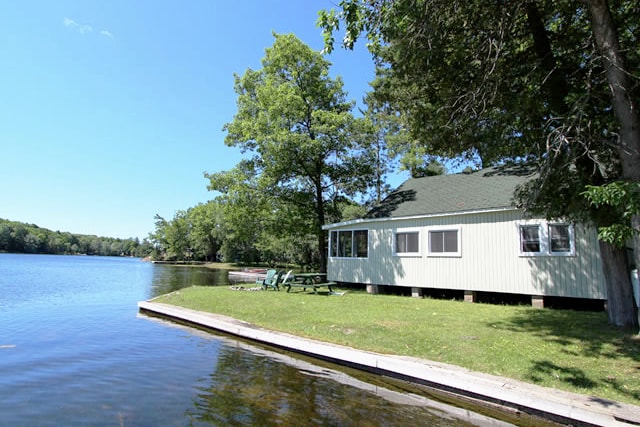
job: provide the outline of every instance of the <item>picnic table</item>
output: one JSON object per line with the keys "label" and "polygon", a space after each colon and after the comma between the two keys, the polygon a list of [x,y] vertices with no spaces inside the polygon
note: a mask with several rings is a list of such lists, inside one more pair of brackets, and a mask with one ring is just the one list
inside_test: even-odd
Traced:
{"label": "picnic table", "polygon": [[329,292],[333,292],[332,286],[338,285],[334,282],[326,282],[326,273],[293,273],[293,281],[285,281],[282,285],[286,287],[289,293],[292,287],[302,287],[306,292],[306,288],[312,288],[317,295],[317,289],[321,287],[328,287]]}

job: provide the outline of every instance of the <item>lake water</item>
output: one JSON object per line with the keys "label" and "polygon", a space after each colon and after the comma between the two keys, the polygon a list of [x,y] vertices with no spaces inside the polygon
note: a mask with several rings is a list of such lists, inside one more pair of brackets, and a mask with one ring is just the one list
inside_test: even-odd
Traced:
{"label": "lake water", "polygon": [[504,426],[502,422],[434,402],[417,393],[366,380],[366,375],[259,347],[235,340],[139,315],[136,302],[190,285],[226,285],[228,280],[225,272],[151,264],[128,258],[0,254],[0,426],[272,426],[324,425],[329,426]]}

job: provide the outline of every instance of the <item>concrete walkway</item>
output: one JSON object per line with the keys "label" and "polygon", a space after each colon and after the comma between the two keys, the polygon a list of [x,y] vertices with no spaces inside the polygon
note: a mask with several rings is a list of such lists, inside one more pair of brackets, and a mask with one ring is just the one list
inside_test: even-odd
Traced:
{"label": "concrete walkway", "polygon": [[165,304],[143,301],[138,304],[141,311],[146,312],[208,328],[304,354],[366,370],[427,385],[435,388],[535,415],[561,423],[583,426],[623,427],[640,426],[640,410],[639,406],[545,388],[514,380],[471,371],[458,367],[410,357],[394,356],[359,350],[344,346],[307,339],[284,333],[271,331],[225,316],[192,310]]}

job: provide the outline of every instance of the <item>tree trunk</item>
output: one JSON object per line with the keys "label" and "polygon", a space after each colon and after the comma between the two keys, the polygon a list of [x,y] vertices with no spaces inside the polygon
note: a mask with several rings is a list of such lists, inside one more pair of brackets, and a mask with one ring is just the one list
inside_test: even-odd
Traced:
{"label": "tree trunk", "polygon": [[316,183],[316,202],[317,224],[318,249],[319,252],[320,272],[325,273],[327,270],[327,251],[325,233],[322,228],[325,223],[325,214],[323,193],[321,183],[320,181]]}
{"label": "tree trunk", "polygon": [[[633,182],[640,182],[640,118],[632,96],[632,87],[629,82],[628,75],[620,48],[615,25],[612,18],[607,0],[591,0],[586,2],[590,12],[595,43],[602,56],[603,63],[611,92],[612,107],[620,127],[617,149],[624,179]],[[636,267],[640,266],[640,238],[636,235],[634,239],[634,256]],[[640,233],[640,216],[637,212],[630,221],[636,233]],[[637,313],[634,313],[634,320],[633,324],[637,326]]]}
{"label": "tree trunk", "polygon": [[[638,263],[638,256],[640,252],[640,215],[634,215],[632,218],[632,226],[636,232],[633,239],[633,243],[635,254],[635,263],[634,268],[640,273],[640,263]],[[633,298],[635,316],[636,318],[636,325],[635,323],[636,330],[640,335],[640,300],[636,300]]]}
{"label": "tree trunk", "polygon": [[624,250],[606,242],[600,241],[600,249],[602,260],[607,291],[607,310],[610,323],[616,326],[637,328],[637,318],[634,306],[634,299],[627,263],[626,254]]}
{"label": "tree trunk", "polygon": [[629,74],[625,67],[625,62],[621,52],[617,36],[616,28],[611,16],[607,0],[592,0],[587,2],[590,11],[595,42],[600,52],[611,92],[612,107],[620,127],[619,137],[617,146],[623,172],[624,178],[636,182],[640,181],[640,119],[632,97],[632,87],[627,76]]}
{"label": "tree trunk", "polygon": [[533,1],[527,4],[527,20],[534,43],[534,49],[540,62],[540,66],[548,73],[548,78],[541,84],[553,113],[561,116],[567,113],[568,108],[565,102],[569,89],[566,78],[557,66],[557,62],[554,56],[549,36],[537,6]]}

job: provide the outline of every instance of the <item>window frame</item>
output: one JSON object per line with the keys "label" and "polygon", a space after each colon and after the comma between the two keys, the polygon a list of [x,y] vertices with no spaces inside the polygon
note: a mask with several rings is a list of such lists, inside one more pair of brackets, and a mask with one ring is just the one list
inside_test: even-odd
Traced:
{"label": "window frame", "polygon": [[[575,256],[576,252],[575,239],[575,227],[572,223],[560,221],[540,221],[536,222],[522,222],[518,223],[518,236],[519,252],[521,257],[537,257],[541,256],[548,257],[568,257]],[[522,229],[525,227],[533,227],[538,226],[538,230],[540,249],[538,252],[527,252],[523,251]],[[559,226],[566,227],[569,247],[568,251],[556,251],[552,250],[553,242],[552,227]]]}
{"label": "window frame", "polygon": [[[573,237],[572,228],[570,224],[562,223],[548,223],[547,227],[549,239],[549,252],[555,255],[561,254],[565,254],[569,253],[574,252],[574,241]],[[567,231],[567,235],[566,237],[568,245],[568,250],[553,250],[554,237],[552,231],[552,227],[566,227]],[[564,239],[564,235],[562,238]]]}
{"label": "window frame", "polygon": [[[519,231],[519,245],[520,253],[525,256],[532,256],[539,255],[543,253],[543,237],[542,228],[541,224],[520,224],[518,229]],[[533,229],[533,228],[537,229],[537,237],[538,251],[525,251],[524,248],[525,242],[530,244],[532,242],[524,240],[523,230],[526,229]]]}
{"label": "window frame", "polygon": [[[347,259],[358,258],[363,259],[368,258],[369,248],[369,229],[347,229],[345,230],[330,230],[329,237],[329,258],[336,258]],[[350,239],[351,246],[350,251],[350,255],[341,254],[340,235],[342,234],[351,234]],[[366,256],[359,256],[358,246],[356,236],[356,232],[365,233],[366,237]]]}
{"label": "window frame", "polygon": [[[404,257],[418,257],[422,256],[422,231],[418,228],[399,228],[393,230],[393,246],[392,248],[393,256]],[[409,234],[415,234],[418,245],[418,250],[414,252],[404,251],[406,252],[398,252],[398,235],[407,235]]]}
{"label": "window frame", "polygon": [[[458,226],[441,226],[437,227],[430,227],[427,231],[427,243],[428,251],[427,253],[429,257],[462,257],[461,237],[462,231],[462,227]],[[456,241],[457,251],[439,252],[434,252],[432,246],[432,235],[435,233],[440,233],[443,232],[456,232]],[[445,249],[443,240],[443,250]],[[444,233],[443,236],[444,239]]]}
{"label": "window frame", "polygon": [[[421,257],[422,253],[421,230],[416,228],[404,228],[400,229],[394,229],[393,234],[392,251],[394,256],[403,257]],[[398,235],[407,235],[410,234],[417,234],[417,251],[413,252],[405,251],[407,252],[398,252],[397,249]]]}
{"label": "window frame", "polygon": [[[368,258],[369,246],[369,229],[354,229],[352,237],[353,246],[352,251],[353,257],[358,258]],[[359,247],[359,241],[356,234],[357,232],[361,235],[365,235],[366,239],[366,243],[365,248],[366,253],[364,256],[360,256]]]}

